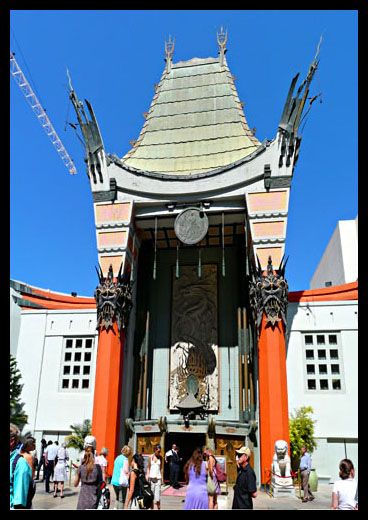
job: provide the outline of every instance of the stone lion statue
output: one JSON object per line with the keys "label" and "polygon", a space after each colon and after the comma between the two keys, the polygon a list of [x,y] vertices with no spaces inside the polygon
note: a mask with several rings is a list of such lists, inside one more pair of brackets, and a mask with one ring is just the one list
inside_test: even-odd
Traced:
{"label": "stone lion statue", "polygon": [[272,466],[272,471],[273,473],[272,478],[275,484],[279,486],[289,486],[292,484],[292,480],[290,470],[290,458],[288,454],[288,445],[286,441],[282,440],[277,440],[275,444],[275,453],[273,457]]}

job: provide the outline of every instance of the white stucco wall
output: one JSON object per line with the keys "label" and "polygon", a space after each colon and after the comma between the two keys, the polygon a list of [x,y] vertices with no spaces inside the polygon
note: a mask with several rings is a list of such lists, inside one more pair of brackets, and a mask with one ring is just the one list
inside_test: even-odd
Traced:
{"label": "white stucco wall", "polygon": [[[288,310],[288,324],[289,336],[287,344],[287,366],[289,414],[302,406],[312,406],[314,411],[313,418],[316,422],[315,427],[315,435],[318,439],[318,447],[313,454],[313,462],[321,476],[327,476],[338,479],[338,463],[345,455],[345,447],[349,455],[357,465],[358,415],[358,342],[357,319],[357,301],[342,301],[340,302],[322,302],[290,303]],[[343,387],[342,391],[327,390],[312,391],[307,389],[306,384],[303,333],[324,333],[339,333],[342,357],[339,361],[342,372]]]}
{"label": "white stucco wall", "polygon": [[30,419],[24,430],[39,431],[70,431],[70,425],[76,423],[82,423],[84,419],[92,419],[93,397],[97,344],[96,340],[93,348],[91,382],[88,390],[78,391],[61,391],[59,385],[64,337],[97,337],[95,329],[96,314],[94,310],[53,311],[49,310],[23,310],[22,315],[17,354],[18,367],[22,375],[23,388],[21,398],[25,404],[24,408]]}
{"label": "white stucco wall", "polygon": [[324,288],[326,282],[331,282],[332,286],[353,282],[358,279],[358,240],[357,227],[358,217],[354,220],[339,221],[321,259],[310,281],[310,289]]}

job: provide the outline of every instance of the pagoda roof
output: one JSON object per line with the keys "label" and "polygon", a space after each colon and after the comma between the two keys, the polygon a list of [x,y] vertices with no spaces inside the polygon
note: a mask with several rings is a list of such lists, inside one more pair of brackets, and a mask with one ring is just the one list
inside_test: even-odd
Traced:
{"label": "pagoda roof", "polygon": [[157,88],[144,124],[139,136],[132,148],[122,159],[122,164],[142,171],[171,175],[188,175],[206,173],[232,164],[255,152],[261,144],[250,129],[247,122],[226,59],[222,58],[194,58],[190,60],[173,63],[166,67]]}

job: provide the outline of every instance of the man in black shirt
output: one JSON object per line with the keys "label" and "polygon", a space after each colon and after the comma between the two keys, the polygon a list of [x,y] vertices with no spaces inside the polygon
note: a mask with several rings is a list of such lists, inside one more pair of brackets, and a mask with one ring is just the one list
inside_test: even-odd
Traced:
{"label": "man in black shirt", "polygon": [[232,509],[253,509],[253,503],[252,498],[257,497],[256,476],[252,468],[249,464],[250,456],[250,448],[244,446],[237,450],[236,451],[238,458],[237,460],[238,472],[236,483],[234,487],[234,497],[232,507]]}

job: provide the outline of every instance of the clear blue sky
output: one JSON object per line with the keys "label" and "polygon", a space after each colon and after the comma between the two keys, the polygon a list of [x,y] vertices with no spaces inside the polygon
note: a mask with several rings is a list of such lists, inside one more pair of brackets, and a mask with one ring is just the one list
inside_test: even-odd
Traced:
{"label": "clear blue sky", "polygon": [[10,277],[39,287],[67,293],[75,291],[80,295],[91,296],[98,282],[95,270],[97,254],[92,197],[83,159],[85,153],[73,130],[65,121],[76,122],[75,114],[68,98],[66,68],[70,71],[73,86],[79,98],[91,101],[99,124],[107,153],[115,153],[121,158],[130,148],[129,141],[137,138],[144,121],[142,114],[148,110],[165,64],[164,42],[170,35],[176,37],[174,61],[217,55],[216,29],[228,28],[227,59],[232,74],[236,76],[236,86],[250,127],[257,127],[256,135],[260,141],[274,138],[291,80],[298,71],[304,79],[323,32],[319,70],[312,83],[310,96],[322,93],[322,103],[317,100],[312,106],[303,134],[300,157],[294,172],[289,209],[286,252],[290,257],[286,272],[290,290],[308,289],[310,280],[339,220],[355,219],[357,212],[358,177],[357,168],[357,99],[358,13],[354,10],[138,10],[11,10],[10,15],[10,48],[38,96],[63,144],[75,162],[79,174],[70,175],[11,76],[10,81]]}

